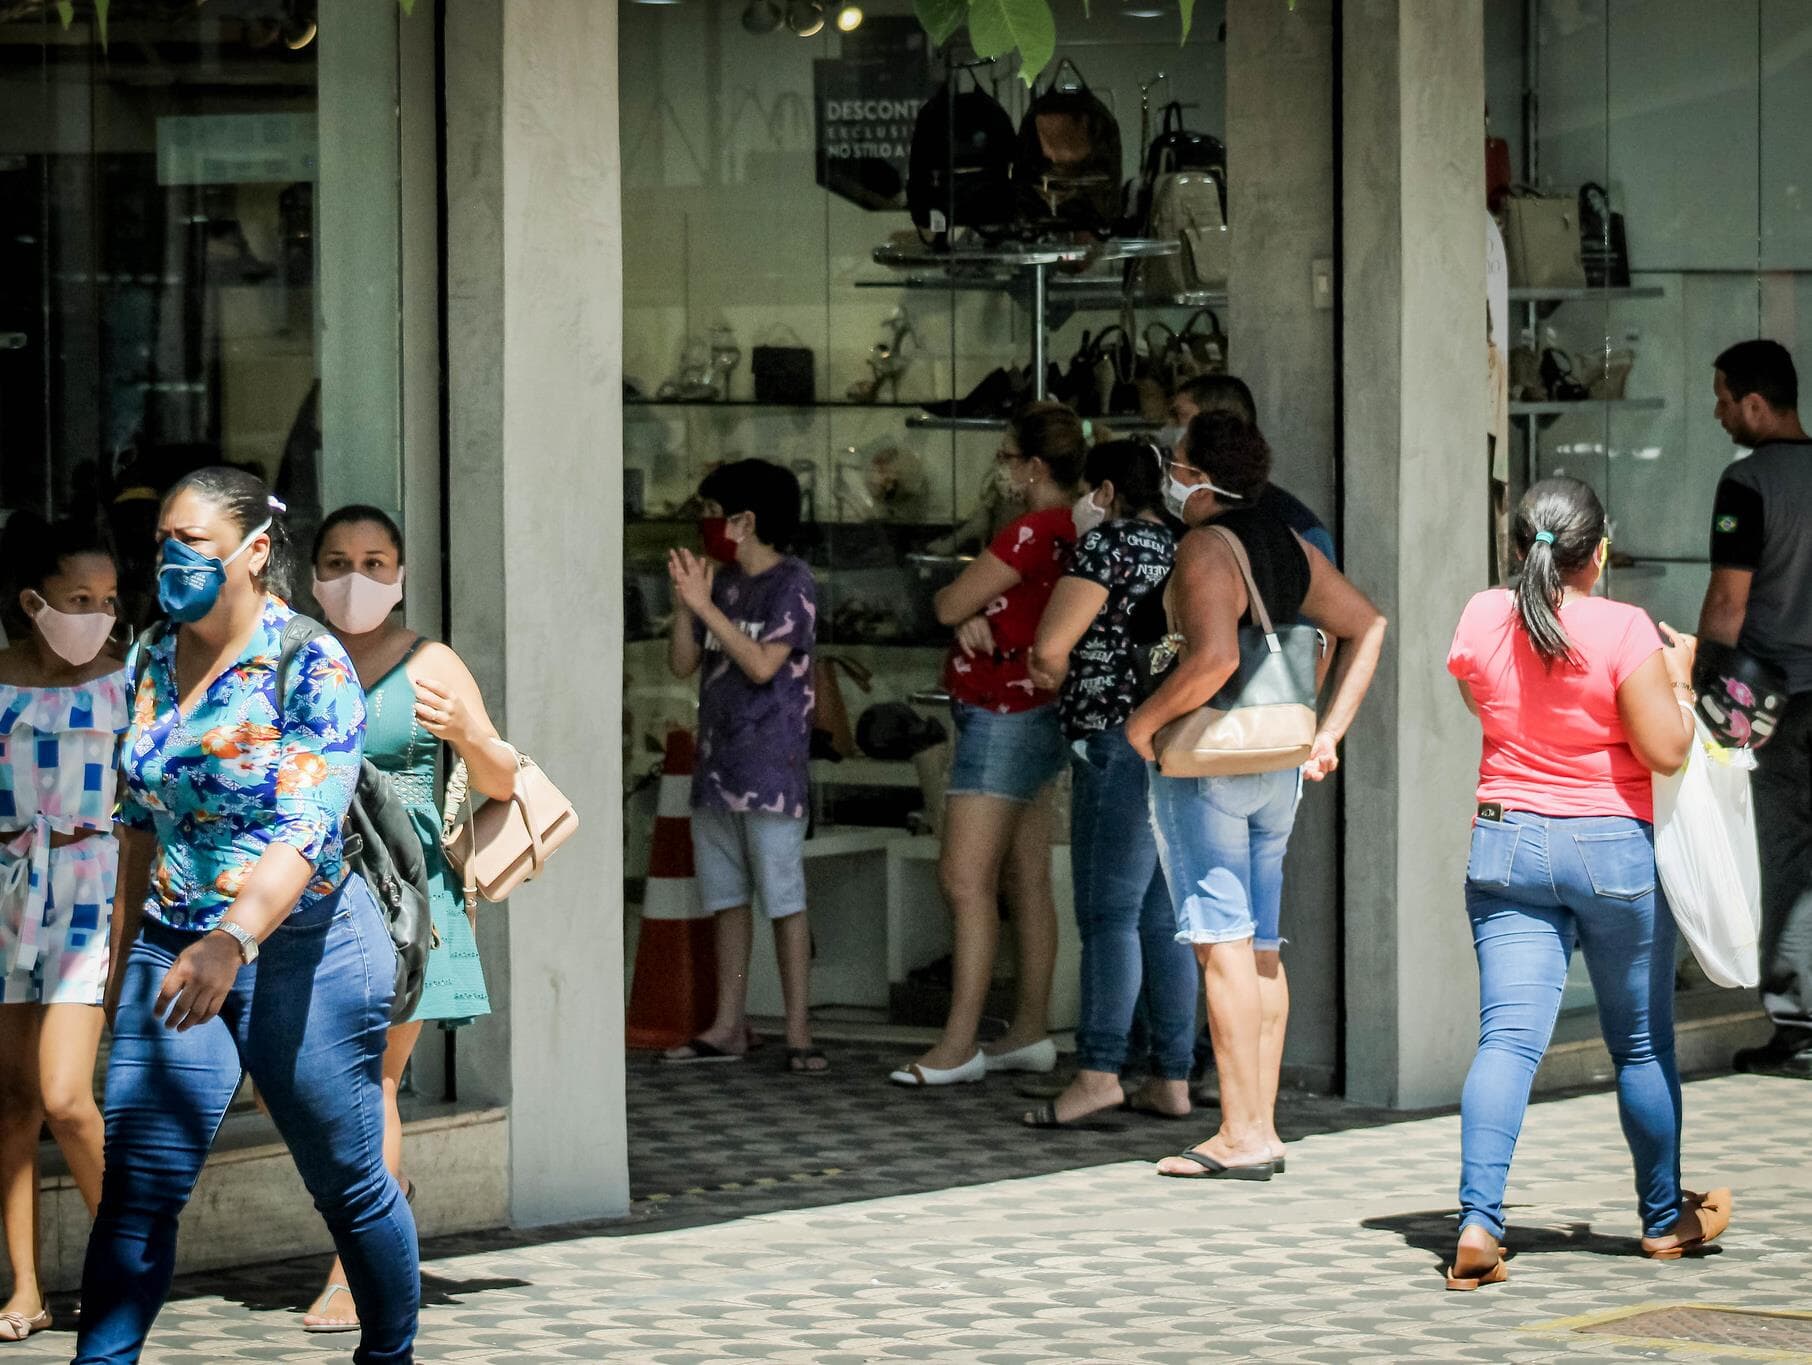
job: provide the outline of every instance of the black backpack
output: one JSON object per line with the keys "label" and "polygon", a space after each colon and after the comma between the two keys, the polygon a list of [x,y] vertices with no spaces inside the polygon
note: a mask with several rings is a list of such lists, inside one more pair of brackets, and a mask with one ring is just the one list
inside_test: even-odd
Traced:
{"label": "black backpack", "polygon": [[[1013,175],[1021,220],[1033,230],[1086,231],[1105,237],[1116,231],[1120,211],[1122,156],[1120,128],[1112,113],[1089,89],[1078,68],[1066,58],[1060,61],[1049,85],[1041,92],[1036,89],[1019,131],[1019,152]],[[1061,87],[1058,83],[1066,66],[1075,84]]]}
{"label": "black backpack", "polygon": [[[383,912],[396,953],[392,1022],[404,1022],[414,1013],[422,993],[429,954],[437,939],[430,908],[430,882],[422,843],[402,801],[394,794],[389,777],[367,760],[362,760],[359,779],[343,830],[343,852],[348,864],[366,880]],[[277,669],[277,705],[280,714],[286,705],[290,670],[297,654],[313,640],[331,632],[312,618],[297,614],[282,631]],[[168,626],[158,625],[146,631],[139,645],[139,668]],[[131,695],[136,696],[140,674],[134,675]]]}
{"label": "black backpack", "polygon": [[1003,230],[1014,218],[1012,179],[1015,148],[1013,122],[998,102],[972,77],[973,89],[958,91],[954,76],[921,105],[910,146],[907,203],[914,226],[944,237],[954,228],[967,227],[985,233]]}

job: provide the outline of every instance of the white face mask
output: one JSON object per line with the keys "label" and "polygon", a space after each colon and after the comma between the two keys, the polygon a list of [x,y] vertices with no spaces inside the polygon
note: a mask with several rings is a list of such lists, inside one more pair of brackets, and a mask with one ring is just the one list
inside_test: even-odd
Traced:
{"label": "white face mask", "polygon": [[384,583],[355,571],[329,580],[314,579],[313,592],[329,621],[340,632],[351,635],[362,635],[377,629],[403,598],[403,570],[400,566],[395,583]]}
{"label": "white face mask", "polygon": [[1167,471],[1166,483],[1163,496],[1167,511],[1179,521],[1186,521],[1185,510],[1187,503],[1198,493],[1209,491],[1236,504],[1244,504],[1247,499],[1215,484],[1211,480],[1198,484],[1184,483]]}
{"label": "white face mask", "polygon": [[116,618],[112,612],[80,613],[66,613],[53,608],[39,595],[40,608],[32,618],[32,623],[52,652],[72,666],[83,666],[95,659],[115,628]]}
{"label": "white face mask", "polygon": [[1094,500],[1093,492],[1083,494],[1072,507],[1072,519],[1079,538],[1102,524],[1106,518],[1106,510],[1098,505]]}

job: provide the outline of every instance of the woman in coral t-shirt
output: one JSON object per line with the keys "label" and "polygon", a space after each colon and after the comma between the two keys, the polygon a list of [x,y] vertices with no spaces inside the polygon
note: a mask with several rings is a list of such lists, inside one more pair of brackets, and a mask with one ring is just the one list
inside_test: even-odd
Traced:
{"label": "woman in coral t-shirt", "polygon": [[[1057,1058],[1046,1020],[1057,942],[1050,878],[1051,812],[1046,792],[1065,762],[1055,694],[1036,688],[1027,671],[1038,624],[1077,539],[1072,508],[1088,446],[1085,424],[1067,406],[1044,401],[1023,409],[997,452],[997,480],[1004,494],[1028,507],[935,600],[940,622],[957,630],[944,671],[956,732],[938,877],[954,919],[952,1001],[944,1032],[928,1053],[890,1075],[897,1084],[922,1087],[981,1081],[989,1071],[1051,1071]],[[992,976],[999,931],[999,896],[1004,881],[1015,924],[1020,957],[1015,1012],[1006,1035],[984,1052],[976,1037]]]}
{"label": "woman in coral t-shirt", "polygon": [[1461,1235],[1446,1283],[1453,1290],[1503,1281],[1503,1192],[1534,1075],[1551,1037],[1574,944],[1583,948],[1594,985],[1604,1037],[1616,1067],[1621,1123],[1635,1163],[1644,1255],[1672,1259],[1722,1233],[1729,1220],[1730,1190],[1695,1196],[1679,1184],[1681,1097],[1673,1033],[1674,925],[1655,872],[1651,773],[1677,771],[1693,739],[1691,672],[1695,640],[1680,635],[1667,644],[1641,608],[1590,596],[1609,553],[1608,525],[1600,500],[1582,481],[1558,477],[1532,486],[1518,509],[1513,535],[1525,571],[1517,590],[1481,592],[1467,604],[1447,664],[1485,733],[1466,891],[1480,974],[1480,1042],[1462,1097]]}

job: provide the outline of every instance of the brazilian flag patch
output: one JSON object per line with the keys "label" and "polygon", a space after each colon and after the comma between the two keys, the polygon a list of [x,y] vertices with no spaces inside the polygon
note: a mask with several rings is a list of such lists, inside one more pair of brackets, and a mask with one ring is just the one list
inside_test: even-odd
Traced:
{"label": "brazilian flag patch", "polygon": [[1738,518],[1733,515],[1723,515],[1717,518],[1716,525],[1717,531],[1722,534],[1729,534],[1736,531],[1738,524]]}

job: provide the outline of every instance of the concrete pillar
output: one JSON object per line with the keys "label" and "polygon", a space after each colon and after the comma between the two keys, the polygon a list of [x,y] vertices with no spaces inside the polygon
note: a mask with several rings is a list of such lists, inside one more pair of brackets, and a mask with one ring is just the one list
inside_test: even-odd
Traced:
{"label": "concrete pillar", "polygon": [[320,269],[318,296],[322,387],[322,487],[330,507],[358,501],[400,513],[401,353],[400,153],[398,133],[398,14],[395,7],[362,0],[320,0],[317,229]]}
{"label": "concrete pillar", "polygon": [[[1275,0],[1228,0],[1226,54],[1229,223],[1232,249],[1229,325],[1231,369],[1253,388],[1262,427],[1275,452],[1275,482],[1309,503],[1330,527],[1335,527],[1334,469],[1338,389],[1332,296],[1319,306],[1312,288],[1314,262],[1332,262],[1336,237],[1333,0],[1299,0],[1293,10]],[[1338,791],[1332,783],[1309,790],[1291,840],[1285,887],[1284,928],[1292,990],[1299,1003],[1290,1024],[1286,1061],[1294,1083],[1331,1087],[1338,1063],[1340,920],[1337,839]]]}
{"label": "concrete pillar", "polygon": [[488,911],[481,942],[501,1019],[461,1044],[464,1093],[509,1103],[511,1220],[521,1226],[620,1213],[629,1205],[623,1094],[621,782],[621,276],[616,3],[610,0],[463,0],[446,8],[450,589],[453,642],[471,663],[508,737],[540,760],[581,812],[582,832],[502,914]]}
{"label": "concrete pillar", "polygon": [[1468,597],[1487,583],[1479,456],[1486,427],[1482,156],[1480,146],[1484,91],[1482,9],[1478,4],[1439,0],[1348,0],[1342,15],[1345,542],[1350,573],[1392,619],[1389,643],[1377,684],[1348,741],[1346,759],[1347,1094],[1355,1100],[1405,1107],[1454,1100],[1474,1047],[1477,983],[1461,893],[1479,748],[1478,731],[1443,666],[1453,627]]}

